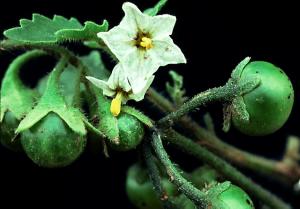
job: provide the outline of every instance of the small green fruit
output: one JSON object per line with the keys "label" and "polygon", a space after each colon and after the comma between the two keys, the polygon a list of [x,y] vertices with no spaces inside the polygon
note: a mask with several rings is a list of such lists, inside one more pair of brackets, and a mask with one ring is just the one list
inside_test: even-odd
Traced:
{"label": "small green fruit", "polygon": [[[142,209],[163,209],[163,208],[162,204],[154,190],[153,187],[152,183],[149,178],[146,170],[141,167],[137,164],[135,164],[129,168],[127,175],[126,184],[126,192],[128,197],[132,204],[134,204],[137,208]],[[167,194],[170,196],[174,195],[177,192],[175,187],[168,179],[164,178],[162,180],[163,187]]]}
{"label": "small green fruit", "polygon": [[21,132],[21,142],[24,149],[29,158],[39,166],[52,168],[55,167],[62,167],[66,166],[70,164],[78,158],[83,151],[86,145],[86,141],[85,137],[79,135],[73,132],[66,124],[56,113],[50,113],[38,122],[32,127],[28,130]]}
{"label": "small green fruit", "polygon": [[22,151],[22,147],[20,141],[20,139],[15,133],[16,128],[18,127],[19,121],[14,115],[12,112],[9,111],[5,113],[3,120],[0,124],[0,141],[2,145],[11,150],[14,151],[19,152],[17,151]]}
{"label": "small green fruit", "polygon": [[281,128],[287,120],[291,112],[294,100],[294,91],[291,82],[285,73],[279,68],[270,63],[262,61],[254,61],[246,65],[241,74],[240,81],[241,82],[248,79],[249,77],[256,76],[261,79],[260,85],[250,92],[243,95],[244,102],[247,110],[250,116],[250,120],[249,122],[241,120],[233,114],[233,123],[236,128],[243,133],[255,136],[271,134]]}
{"label": "small green fruit", "polygon": [[217,202],[214,203],[218,208],[223,209],[254,209],[254,206],[252,201],[246,192],[245,192],[239,187],[232,184],[231,184],[228,189],[227,189],[220,194],[219,194],[217,198]]}
{"label": "small green fruit", "polygon": [[119,138],[119,144],[114,143],[110,143],[111,147],[115,149],[121,151],[127,151],[133,149],[134,149],[139,145],[142,140],[144,136],[144,127],[142,123],[136,118],[135,117],[125,113],[121,113],[118,117]]}

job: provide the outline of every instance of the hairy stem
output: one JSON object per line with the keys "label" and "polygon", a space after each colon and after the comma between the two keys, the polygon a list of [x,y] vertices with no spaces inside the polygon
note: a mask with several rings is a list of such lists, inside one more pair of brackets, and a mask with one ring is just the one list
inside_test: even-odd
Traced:
{"label": "hairy stem", "polygon": [[151,179],[154,189],[156,192],[160,200],[162,201],[164,208],[169,209],[178,209],[178,208],[170,199],[164,190],[162,186],[162,184],[160,174],[157,166],[155,162],[155,159],[151,151],[151,146],[149,143],[145,142],[143,145],[143,153],[144,157],[147,167],[150,179]]}
{"label": "hairy stem", "polygon": [[156,155],[160,161],[164,166],[166,169],[168,175],[169,175],[171,182],[172,182],[177,186],[179,191],[180,191],[184,194],[191,200],[200,208],[206,208],[207,205],[208,207],[208,202],[206,194],[195,187],[180,174],[169,158],[167,153],[164,148],[159,134],[158,132],[154,131],[152,137],[151,143]]}
{"label": "hairy stem", "polygon": [[106,136],[103,134],[105,133],[103,133],[95,127],[84,117],[84,118],[83,120],[87,128],[92,132],[102,139],[106,139]]}
{"label": "hairy stem", "polygon": [[0,48],[4,50],[30,50],[37,49],[42,50],[55,57],[59,59],[62,57],[66,59],[69,63],[81,69],[85,72],[85,68],[86,68],[77,56],[73,53],[67,49],[58,45],[52,44],[46,44],[40,43],[34,44],[30,43],[23,43],[10,40],[4,40],[0,42]]}
{"label": "hairy stem", "polygon": [[164,132],[165,140],[175,145],[180,149],[186,153],[193,156],[203,162],[206,163],[214,168],[229,180],[245,189],[247,193],[256,198],[273,209],[290,209],[290,206],[285,203],[277,197],[257,184],[247,177],[240,172],[235,168],[220,158],[201,146],[197,144],[190,139],[183,136],[174,131],[171,130]]}
{"label": "hairy stem", "polygon": [[158,126],[166,128],[172,126],[176,121],[180,120],[183,116],[197,108],[204,105],[208,103],[211,103],[219,101],[229,101],[237,95],[239,94],[239,90],[240,90],[239,86],[237,86],[229,82],[226,85],[216,88],[209,89],[196,95],[190,100],[185,103],[175,111],[170,113],[166,116],[158,121],[157,124]]}
{"label": "hairy stem", "polygon": [[[300,179],[300,168],[298,164],[287,164],[286,161],[278,161],[272,160],[259,156],[250,153],[239,149],[231,145],[226,143],[219,138],[214,134],[200,126],[188,116],[184,116],[178,121],[179,125],[188,131],[193,134],[199,144],[206,147],[211,151],[221,156],[237,165],[253,170],[262,175],[273,178],[279,181],[284,184],[291,185]],[[162,112],[167,113],[176,111],[175,106],[171,102],[156,91],[152,88],[150,88],[147,95],[147,99],[158,107]],[[293,146],[293,150],[294,149],[299,146]]]}

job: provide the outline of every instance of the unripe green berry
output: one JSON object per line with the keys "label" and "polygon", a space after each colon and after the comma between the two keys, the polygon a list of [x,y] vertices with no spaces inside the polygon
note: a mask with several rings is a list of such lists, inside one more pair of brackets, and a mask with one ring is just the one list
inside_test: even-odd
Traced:
{"label": "unripe green berry", "polygon": [[239,187],[232,184],[231,184],[228,189],[227,189],[220,194],[219,195],[217,198],[217,202],[215,204],[221,209],[254,209],[254,206],[252,201],[246,192],[245,192]]}
{"label": "unripe green berry", "polygon": [[31,160],[40,166],[45,167],[53,168],[54,167],[62,167],[66,166],[70,164],[78,158],[83,151],[85,147],[86,143],[86,138],[75,133],[69,128],[66,124],[56,113],[50,113],[38,122],[32,127],[28,130],[21,132],[21,142],[25,152]]}
{"label": "unripe green berry", "polygon": [[9,149],[13,151],[22,151],[22,147],[20,141],[20,139],[15,133],[16,128],[18,127],[19,121],[14,115],[12,112],[9,111],[5,113],[3,120],[0,124],[0,141],[2,145]]}
{"label": "unripe green berry", "polygon": [[250,117],[250,121],[249,122],[241,120],[233,114],[233,123],[236,128],[243,133],[254,136],[271,134],[281,128],[287,120],[291,112],[294,100],[294,91],[291,82],[285,73],[279,68],[270,63],[262,61],[254,61],[246,65],[241,74],[240,78],[242,82],[253,76],[257,76],[261,81],[259,86],[250,92],[243,95],[245,105]]}
{"label": "unripe green berry", "polygon": [[144,127],[142,123],[136,118],[135,117],[125,113],[121,113],[118,117],[119,138],[119,144],[111,143],[110,142],[111,147],[117,150],[122,151],[127,151],[135,148],[139,145],[142,140],[144,136]]}

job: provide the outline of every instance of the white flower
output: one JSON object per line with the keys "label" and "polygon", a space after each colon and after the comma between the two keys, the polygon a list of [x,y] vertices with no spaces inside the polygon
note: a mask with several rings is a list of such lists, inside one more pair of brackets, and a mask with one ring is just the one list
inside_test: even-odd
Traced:
{"label": "white flower", "polygon": [[[97,34],[105,43],[114,55],[115,55],[125,68],[131,69],[133,74],[143,74],[149,77],[156,72],[159,67],[169,64],[186,63],[186,59],[178,46],[175,45],[170,37],[172,33],[176,20],[176,16],[165,15],[150,16],[142,13],[134,4],[127,2],[123,4],[122,8],[125,13],[125,15],[119,25],[106,32],[100,32]],[[139,69],[138,73],[136,69]]]}
{"label": "white flower", "polygon": [[110,110],[114,116],[118,116],[121,110],[121,104],[126,102],[131,99],[137,101],[141,101],[144,97],[147,90],[150,86],[154,79],[154,75],[146,76],[137,72],[133,77],[131,71],[125,70],[128,68],[124,68],[119,62],[114,68],[108,80],[106,81],[100,80],[96,78],[89,76],[85,77],[97,87],[103,89],[103,94],[110,97],[116,97],[112,101]]}

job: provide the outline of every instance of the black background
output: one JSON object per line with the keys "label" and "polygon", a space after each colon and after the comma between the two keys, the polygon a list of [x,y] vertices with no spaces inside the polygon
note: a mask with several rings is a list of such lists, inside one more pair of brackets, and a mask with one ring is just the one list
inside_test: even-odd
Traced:
{"label": "black background", "polygon": [[[164,67],[155,74],[157,78],[153,84],[158,90],[163,92],[165,83],[168,78],[167,69],[174,69],[184,75],[185,83],[188,96],[211,87],[220,86],[226,82],[234,66],[246,56],[251,56],[253,60],[265,60],[280,66],[291,78],[295,91],[295,105],[290,119],[281,130],[267,137],[246,137],[232,129],[227,135],[221,132],[221,105],[212,105],[194,114],[195,119],[200,121],[200,116],[206,111],[211,112],[216,124],[218,134],[225,140],[242,148],[265,156],[279,159],[283,151],[286,137],[290,134],[300,135],[298,126],[299,122],[299,85],[298,78],[300,47],[299,39],[300,13],[296,10],[297,6],[287,2],[257,3],[252,1],[232,4],[212,1],[180,1],[170,0],[162,12],[177,16],[177,23],[173,34],[174,42],[179,45],[187,58],[188,64]],[[124,186],[125,176],[127,167],[137,159],[138,155],[135,151],[124,153],[112,153],[111,159],[105,159],[101,153],[94,154],[88,150],[71,166],[61,169],[47,169],[39,168],[23,155],[11,152],[1,147],[0,152],[0,208],[13,208],[18,206],[34,208],[69,208],[77,206],[87,208],[133,208],[125,197]],[[101,23],[104,18],[108,19],[111,27],[118,24],[123,15],[121,7],[123,1],[119,0],[101,1],[85,0],[81,2],[73,1],[43,0],[28,0],[17,2],[1,2],[0,23],[1,31],[11,27],[17,26],[20,18],[31,18],[31,13],[35,12],[51,17],[56,14],[68,17],[75,16],[82,22],[89,20]],[[260,177],[245,171],[272,191],[283,197],[287,201],[293,203],[295,208],[299,208],[299,204],[295,201],[300,198],[266,178]],[[0,76],[2,77],[9,61],[19,53],[12,51],[6,52],[1,51],[0,62]],[[189,169],[196,165],[194,161],[180,153],[175,151],[177,163]],[[26,74],[25,79],[33,83],[43,70],[34,69]],[[136,0],[135,2],[142,10],[155,4],[156,0]],[[77,53],[85,54],[86,50],[75,44],[73,48],[81,50]],[[41,63],[44,70],[48,68]]]}

